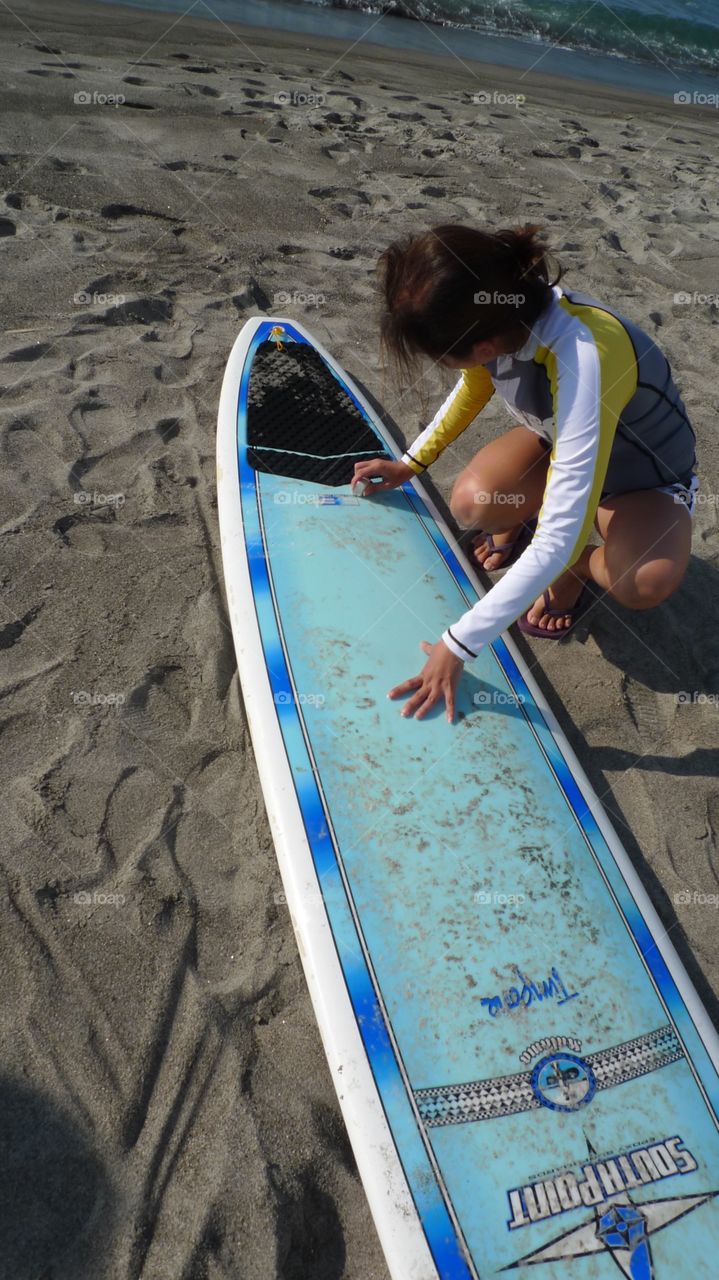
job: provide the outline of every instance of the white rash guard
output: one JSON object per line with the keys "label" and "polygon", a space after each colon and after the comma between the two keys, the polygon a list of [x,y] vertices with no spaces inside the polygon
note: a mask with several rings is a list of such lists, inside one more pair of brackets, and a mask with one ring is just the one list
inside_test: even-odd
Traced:
{"label": "white rash guard", "polygon": [[[552,440],[550,466],[536,532],[529,546],[492,589],[443,633],[442,640],[454,655],[466,662],[474,659],[482,647],[492,642],[536,600],[580,555],[588,539],[602,491],[620,413],[637,391],[638,361],[631,338],[617,316],[594,305],[568,300],[557,285],[553,287],[554,298],[541,314],[527,343],[516,353],[466,371],[429,426],[420,435],[402,459],[420,474],[469,423],[497,389],[515,417]],[[551,390],[550,419],[538,418],[526,393],[540,375]]]}

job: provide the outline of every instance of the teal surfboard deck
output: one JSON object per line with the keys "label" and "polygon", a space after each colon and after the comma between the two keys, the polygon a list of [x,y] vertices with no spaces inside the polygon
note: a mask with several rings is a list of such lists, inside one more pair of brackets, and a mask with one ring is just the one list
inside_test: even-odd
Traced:
{"label": "teal surfboard deck", "polygon": [[719,1272],[718,1039],[623,849],[517,651],[505,635],[463,673],[454,727],[440,710],[422,722],[403,719],[385,692],[422,666],[421,640],[435,641],[482,591],[474,574],[418,484],[365,501],[349,491],[353,458],[397,451],[353,382],[302,327],[289,321],[255,319],[239,335],[225,376],[218,431],[218,488],[226,585],[243,689],[286,894],[328,1058],[391,1273],[407,1280],[464,1280],[512,1275],[578,1280],[622,1274],[634,1280],[715,1277]]}

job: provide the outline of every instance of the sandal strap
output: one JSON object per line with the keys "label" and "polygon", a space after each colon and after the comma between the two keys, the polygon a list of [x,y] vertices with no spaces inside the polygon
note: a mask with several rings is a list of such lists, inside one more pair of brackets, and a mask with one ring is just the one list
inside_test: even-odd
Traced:
{"label": "sandal strap", "polygon": [[482,531],[475,535],[473,541],[482,538],[488,545],[490,554],[502,554],[514,548],[522,540],[519,538],[498,546],[495,542],[492,534],[487,532]]}
{"label": "sandal strap", "polygon": [[544,590],[543,595],[545,608],[544,612],[551,617],[556,617],[573,616],[580,607],[582,598],[583,591],[574,605],[564,609],[557,609],[550,607],[550,599],[549,590]]}

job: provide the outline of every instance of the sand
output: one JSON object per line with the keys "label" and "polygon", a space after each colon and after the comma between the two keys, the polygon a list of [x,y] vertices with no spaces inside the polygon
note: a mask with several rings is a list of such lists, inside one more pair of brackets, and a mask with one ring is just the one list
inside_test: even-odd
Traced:
{"label": "sand", "polygon": [[[244,319],[273,309],[302,319],[382,404],[408,439],[443,389],[434,375],[403,395],[378,364],[376,254],[397,234],[454,219],[497,226],[537,219],[548,228],[571,287],[593,291],[645,326],[667,352],[698,432],[702,487],[691,567],[676,597],[642,616],[603,602],[568,643],[522,645],[712,1013],[719,981],[716,910],[719,746],[716,298],[677,304],[675,293],[707,294],[717,279],[716,115],[568,82],[338,45],[116,8],[20,1],[0,11],[2,103],[0,174],[2,511],[2,789],[3,1166],[9,1187],[0,1216],[0,1276],[11,1279],[385,1280],[387,1273],[333,1093],[281,888],[250,744],[223,598],[214,473],[214,419],[225,358]],[[441,497],[472,452],[507,425],[495,404],[433,470]]]}

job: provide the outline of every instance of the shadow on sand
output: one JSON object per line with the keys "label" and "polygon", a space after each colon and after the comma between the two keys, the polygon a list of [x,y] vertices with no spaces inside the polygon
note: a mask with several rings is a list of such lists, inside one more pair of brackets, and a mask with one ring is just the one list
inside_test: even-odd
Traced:
{"label": "shadow on sand", "polygon": [[69,1114],[61,1112],[53,1102],[24,1083],[3,1077],[0,1086],[0,1277],[14,1280],[89,1280],[98,1273],[97,1261],[111,1235],[112,1191],[102,1163]]}

